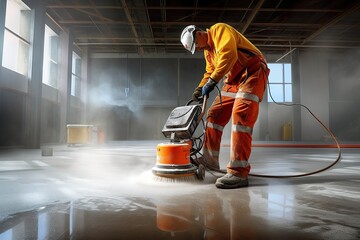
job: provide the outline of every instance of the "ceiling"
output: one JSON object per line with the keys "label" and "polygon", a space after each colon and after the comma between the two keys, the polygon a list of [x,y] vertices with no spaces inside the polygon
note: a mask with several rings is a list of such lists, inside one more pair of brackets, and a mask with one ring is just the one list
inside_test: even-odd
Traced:
{"label": "ceiling", "polygon": [[194,24],[201,28],[205,29],[218,22],[229,23],[248,38],[265,53],[284,53],[294,48],[313,47],[342,48],[360,48],[360,2],[352,0],[262,0],[172,0],[51,0],[47,2],[47,15],[64,29],[68,29],[73,33],[75,44],[80,48],[87,48],[92,53],[135,53],[139,54],[160,53],[184,53],[185,51],[179,40],[180,33],[186,25]]}

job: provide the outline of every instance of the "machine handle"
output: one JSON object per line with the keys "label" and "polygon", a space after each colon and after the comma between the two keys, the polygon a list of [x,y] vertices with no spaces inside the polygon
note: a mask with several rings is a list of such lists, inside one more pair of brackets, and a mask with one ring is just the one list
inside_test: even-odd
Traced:
{"label": "machine handle", "polygon": [[[199,104],[202,104],[204,100],[204,97],[199,97],[199,100],[195,102],[199,102]],[[186,107],[187,106],[193,103],[195,100],[191,99],[186,103]]]}
{"label": "machine handle", "polygon": [[202,111],[198,118],[197,123],[198,124],[199,124],[203,117],[205,113],[206,109],[207,100],[207,96],[205,94],[202,100]]}
{"label": "machine handle", "polygon": [[[197,122],[197,124],[199,124],[205,113],[206,109],[207,99],[208,98],[205,94],[205,96],[199,99],[199,103],[201,104],[202,102],[202,111],[199,116]],[[195,101],[191,99],[191,100],[188,101],[186,105],[187,106],[191,104],[191,103]]]}

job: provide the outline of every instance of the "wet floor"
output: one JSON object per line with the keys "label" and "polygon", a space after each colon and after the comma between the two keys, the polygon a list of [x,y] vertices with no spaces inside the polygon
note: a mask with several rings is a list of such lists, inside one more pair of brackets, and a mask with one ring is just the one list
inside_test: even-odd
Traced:
{"label": "wet floor", "polygon": [[[229,190],[218,189],[213,185],[218,175],[207,172],[205,180],[201,182],[194,177],[190,177],[174,181],[152,176],[151,169],[155,163],[157,142],[117,142],[101,146],[53,146],[53,156],[43,157],[40,150],[8,150],[0,152],[0,240],[23,239],[360,239],[360,233],[360,149],[343,149],[342,161],[326,172],[304,178],[284,179],[270,179],[251,177],[249,188]],[[326,166],[337,158],[337,149],[261,148],[254,148],[251,161],[253,173],[287,175],[313,171]],[[221,150],[221,167],[225,166],[230,150],[224,146]]]}

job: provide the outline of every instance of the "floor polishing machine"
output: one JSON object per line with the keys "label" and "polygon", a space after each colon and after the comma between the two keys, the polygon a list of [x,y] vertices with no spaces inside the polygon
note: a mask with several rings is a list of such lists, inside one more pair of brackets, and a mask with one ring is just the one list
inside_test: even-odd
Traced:
{"label": "floor polishing machine", "polygon": [[157,176],[169,178],[185,177],[195,175],[199,180],[203,180],[205,176],[205,168],[203,164],[201,164],[196,154],[200,151],[203,142],[201,137],[192,137],[197,127],[201,121],[204,126],[203,116],[206,110],[207,97],[206,96],[200,100],[198,104],[191,104],[194,100],[190,100],[185,106],[176,107],[170,114],[162,130],[163,135],[170,140],[168,143],[161,143],[157,145],[157,160],[156,164],[152,169],[153,174]]}

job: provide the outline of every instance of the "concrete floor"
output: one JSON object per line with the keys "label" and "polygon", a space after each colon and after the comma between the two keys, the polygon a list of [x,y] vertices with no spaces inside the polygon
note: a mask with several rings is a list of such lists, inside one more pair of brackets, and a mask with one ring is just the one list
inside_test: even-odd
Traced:
{"label": "concrete floor", "polygon": [[[216,177],[207,172],[204,182],[200,182],[194,178],[184,179],[189,181],[170,181],[152,176],[151,169],[155,163],[157,142],[116,142],[102,146],[53,146],[53,156],[41,156],[41,150],[0,150],[0,240],[21,239],[303,239],[360,239],[360,149],[343,149],[342,161],[330,170],[310,177],[287,179],[270,179],[251,177],[249,188],[226,190],[217,189],[214,185]],[[316,170],[329,164],[338,157],[336,149],[264,148],[253,148],[251,161],[253,173],[284,175]],[[221,151],[221,166],[225,167],[230,148],[224,146]]]}

